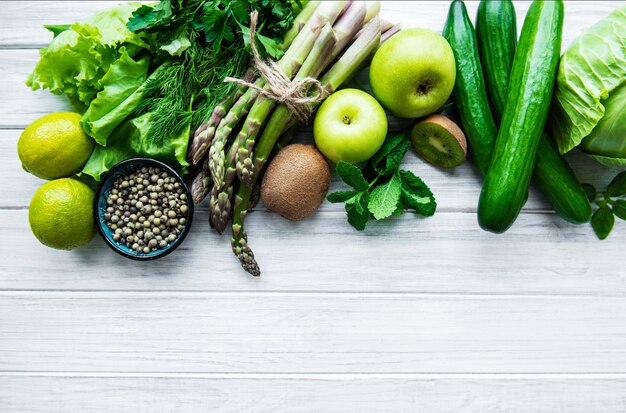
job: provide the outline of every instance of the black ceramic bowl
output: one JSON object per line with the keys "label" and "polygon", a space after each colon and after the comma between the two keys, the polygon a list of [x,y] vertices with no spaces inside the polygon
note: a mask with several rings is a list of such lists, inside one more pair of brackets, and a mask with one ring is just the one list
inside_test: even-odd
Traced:
{"label": "black ceramic bowl", "polygon": [[[133,158],[121,162],[108,171],[108,173],[102,178],[97,190],[94,202],[94,217],[97,230],[109,247],[118,253],[128,258],[139,260],[150,260],[159,258],[167,255],[176,249],[183,241],[190,230],[192,223],[194,207],[189,189],[180,175],[173,169],[164,163],[150,158]],[[128,247],[123,243],[114,241],[113,236],[114,231],[108,227],[104,217],[107,207],[107,200],[114,185],[114,181],[129,174],[133,173],[144,166],[149,167],[159,167],[162,171],[166,171],[180,183],[186,194],[188,210],[185,224],[183,229],[176,239],[164,247],[148,253],[140,253]]]}

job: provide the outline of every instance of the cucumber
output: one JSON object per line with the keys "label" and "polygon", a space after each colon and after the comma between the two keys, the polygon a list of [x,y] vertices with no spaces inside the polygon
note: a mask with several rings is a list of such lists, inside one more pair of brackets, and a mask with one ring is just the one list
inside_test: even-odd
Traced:
{"label": "cucumber", "polygon": [[[480,56],[484,68],[488,94],[491,99],[493,117],[500,120],[506,101],[509,78],[515,51],[517,35],[515,10],[511,0],[495,1],[482,0],[478,7],[476,29]],[[583,188],[573,171],[558,151],[551,137],[544,131],[539,143],[533,178],[558,215],[566,221],[577,224],[581,224],[589,221],[592,213],[591,205]]]}
{"label": "cucumber", "polygon": [[506,101],[510,74],[515,52],[517,40],[517,30],[515,9],[511,0],[494,1],[482,0],[479,5],[476,20],[476,31],[479,53],[484,72],[487,90],[492,109],[492,114],[496,123],[500,122]]}
{"label": "cucumber", "polygon": [[454,0],[450,6],[443,34],[449,43],[455,55],[456,67],[456,79],[453,92],[453,96],[465,134],[467,138],[475,162],[482,175],[486,174],[490,164],[496,140],[497,130],[489,105],[477,44],[476,34],[467,12],[465,5],[459,0]]}
{"label": "cucumber", "polygon": [[506,103],[494,151],[491,165],[485,177],[478,204],[478,222],[482,229],[497,233],[503,233],[513,224],[526,200],[540,140],[546,121],[555,80],[561,44],[563,23],[563,0],[549,1],[534,0],[526,16],[512,66]]}
{"label": "cucumber", "polygon": [[534,179],[542,192],[560,217],[569,222],[576,224],[582,224],[590,221],[592,214],[591,204],[581,184],[572,169],[559,152],[555,143],[551,136],[544,132],[540,141],[534,173]]}

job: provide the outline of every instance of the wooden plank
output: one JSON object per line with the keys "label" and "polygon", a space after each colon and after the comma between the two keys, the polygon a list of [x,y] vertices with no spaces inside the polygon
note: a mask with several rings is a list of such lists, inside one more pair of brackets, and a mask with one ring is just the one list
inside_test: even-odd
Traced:
{"label": "wooden plank", "polygon": [[39,244],[28,228],[27,211],[0,211],[0,238],[5,257],[0,263],[0,290],[74,290],[249,291],[406,292],[429,293],[589,295],[626,296],[626,274],[618,263],[626,240],[626,223],[619,222],[612,235],[605,241],[598,241],[589,226],[572,226],[551,215],[526,214],[504,235],[493,235],[479,229],[474,214],[458,213],[438,214],[428,220],[407,216],[375,224],[363,233],[358,233],[347,224],[343,212],[320,212],[302,223],[291,223],[271,213],[260,211],[251,214],[246,223],[250,243],[262,268],[263,276],[259,279],[251,277],[241,269],[230,248],[230,235],[219,236],[207,226],[205,212],[196,213],[194,227],[182,246],[171,255],[152,262],[136,262],[114,254],[98,237],[86,247],[70,252],[49,249]]}
{"label": "wooden plank", "polygon": [[85,19],[96,12],[123,2],[124,1],[106,1],[92,0],[70,1],[23,1],[3,0],[0,12],[0,18],[3,23],[0,29],[0,48],[36,48],[45,47],[52,38],[51,33],[43,27],[43,25],[68,24]]}
{"label": "wooden plank", "polygon": [[65,97],[53,95],[47,91],[40,90],[33,92],[25,85],[25,81],[36,65],[39,55],[37,50],[0,50],[0,94],[2,98],[0,102],[0,128],[23,128],[36,119],[51,112],[62,111],[72,111],[72,107]]}
{"label": "wooden plank", "polygon": [[[50,33],[43,28],[43,24],[65,24],[79,21],[100,10],[116,5],[119,1],[20,1],[4,0],[0,14],[3,24],[0,28],[0,48],[34,48],[45,47],[51,39]],[[407,7],[406,1],[393,1],[383,0],[380,15],[387,20],[399,23],[404,27],[423,27],[438,31],[442,30],[450,2],[434,1],[419,1],[419,7]],[[581,32],[596,21],[607,15],[613,10],[626,2],[621,1],[567,1],[565,9],[565,21],[564,44],[568,44]],[[518,20],[518,28],[521,28],[530,1],[515,1]],[[474,19],[479,1],[466,1],[469,15]]]}
{"label": "wooden plank", "polygon": [[0,404],[5,412],[48,412],[62,408],[64,413],[101,412],[169,412],[176,411],[247,412],[342,412],[456,412],[577,413],[599,412],[616,413],[625,411],[623,395],[626,391],[626,379],[620,378],[547,378],[541,377],[522,378],[473,376],[459,378],[410,376],[404,377],[336,375],[316,376],[207,377],[47,376],[0,376]]}
{"label": "wooden plank", "polygon": [[0,293],[0,337],[1,371],[34,372],[150,373],[155,372],[234,373],[514,373],[626,373],[626,303],[623,297],[539,297],[389,294],[181,293],[18,293]]}

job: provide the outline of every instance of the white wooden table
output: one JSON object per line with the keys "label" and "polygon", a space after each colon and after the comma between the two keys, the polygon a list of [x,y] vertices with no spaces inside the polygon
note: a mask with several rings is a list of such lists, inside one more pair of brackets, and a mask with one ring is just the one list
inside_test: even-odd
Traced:
{"label": "white wooden table", "polygon": [[[347,223],[342,206],[325,203],[313,217],[294,225],[259,207],[247,220],[250,242],[262,266],[263,276],[257,280],[244,273],[231,251],[228,237],[219,237],[208,229],[206,207],[198,209],[191,235],[175,253],[157,262],[137,263],[113,254],[98,237],[85,248],[68,253],[42,247],[29,230],[27,217],[29,200],[42,181],[21,170],[15,145],[25,125],[48,112],[70,109],[63,99],[44,92],[31,92],[23,83],[50,37],[41,24],[75,22],[115,1],[5,1],[0,2],[0,387],[0,412],[278,411],[337,412],[626,412],[626,225],[619,221],[609,240],[598,242],[589,225],[575,226],[558,219],[535,189],[514,227],[502,236],[480,231],[475,215],[481,179],[469,164],[447,173],[428,166],[410,152],[404,163],[431,185],[439,204],[436,216],[423,220],[406,213],[400,218],[370,225],[364,233],[355,232]],[[449,2],[384,2],[382,15],[407,27],[443,28]],[[625,2],[567,2],[564,47],[584,29]],[[569,157],[581,179],[603,187],[620,169],[608,169],[579,155]],[[519,29],[529,4],[517,3]],[[472,17],[478,4],[468,3]]]}

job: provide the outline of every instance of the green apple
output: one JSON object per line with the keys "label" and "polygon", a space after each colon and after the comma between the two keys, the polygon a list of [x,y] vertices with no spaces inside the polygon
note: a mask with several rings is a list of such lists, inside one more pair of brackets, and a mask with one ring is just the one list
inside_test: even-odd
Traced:
{"label": "green apple", "polygon": [[387,134],[387,120],[385,112],[381,105],[369,94],[357,89],[343,89],[333,94],[325,100],[318,110],[314,122],[314,140],[321,153],[334,163],[341,161],[352,163],[364,162],[373,156],[381,147]]}
{"label": "green apple", "polygon": [[426,29],[408,29],[396,34],[384,43],[374,55],[370,69],[370,84],[376,98],[386,108],[396,116],[404,118],[416,118],[425,116],[433,113],[444,104],[452,92],[456,76],[455,60],[453,52],[447,40],[436,32]]}

